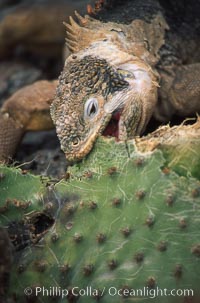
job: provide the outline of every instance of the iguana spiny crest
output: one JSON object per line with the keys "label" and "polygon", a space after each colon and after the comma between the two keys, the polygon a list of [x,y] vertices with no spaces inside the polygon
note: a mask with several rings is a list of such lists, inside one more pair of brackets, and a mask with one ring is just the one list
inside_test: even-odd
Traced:
{"label": "iguana spiny crest", "polygon": [[[79,160],[86,156],[92,148],[97,137],[102,133],[114,136],[121,140],[132,138],[143,131],[151,116],[154,109],[157,98],[158,75],[152,68],[156,63],[158,59],[158,50],[162,44],[164,32],[166,25],[162,20],[161,16],[157,17],[147,30],[147,23],[136,20],[129,25],[124,25],[112,23],[103,23],[87,16],[83,18],[76,12],[77,17],[81,26],[76,23],[71,17],[70,24],[66,24],[67,30],[67,40],[68,46],[73,53],[67,59],[65,63],[64,69],[59,79],[59,84],[57,88],[56,97],[51,107],[51,112],[52,118],[56,126],[57,133],[61,143],[61,147],[69,161],[74,161]],[[160,42],[151,46],[153,42],[154,31],[158,28],[158,22],[161,35]],[[153,52],[149,52],[151,48]]]}

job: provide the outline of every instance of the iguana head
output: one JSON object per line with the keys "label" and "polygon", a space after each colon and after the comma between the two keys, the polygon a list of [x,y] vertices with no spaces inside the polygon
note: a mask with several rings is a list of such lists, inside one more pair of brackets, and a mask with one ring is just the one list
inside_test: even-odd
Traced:
{"label": "iguana head", "polygon": [[[91,149],[96,139],[107,127],[113,116],[117,120],[122,109],[122,105],[119,98],[125,96],[130,86],[128,82],[120,69],[113,68],[106,60],[86,55],[83,59],[77,60],[75,55],[73,55],[74,60],[70,62],[68,61],[59,79],[59,85],[57,89],[56,98],[51,109],[54,119],[58,136],[60,140],[62,149],[65,153],[68,160],[76,160],[83,158]],[[113,135],[118,136],[118,130],[113,123],[113,128],[110,128],[110,135],[113,130]],[[116,97],[119,101],[113,102]]]}
{"label": "iguana head", "polygon": [[[100,22],[97,21],[97,27],[99,30],[94,41],[88,36],[90,32],[86,35],[89,45],[85,44],[85,48],[79,49],[76,48],[76,42],[69,41],[69,46],[75,46],[74,53],[67,58],[62,74],[60,76],[55,99],[51,107],[51,113],[62,148],[68,161],[72,162],[81,159],[88,154],[97,138],[101,134],[111,135],[121,139],[125,139],[133,137],[133,135],[140,133],[148,121],[152,111],[147,115],[144,113],[150,109],[148,105],[143,106],[140,97],[146,94],[145,88],[151,91],[152,83],[152,79],[149,65],[144,63],[141,59],[129,54],[120,47],[120,39],[122,39],[121,43],[124,44],[124,38],[120,32],[119,26],[112,31],[111,23],[107,28],[100,26]],[[71,20],[71,25],[67,25],[71,32],[76,24]],[[79,15],[79,19],[84,23],[85,21]],[[75,33],[69,35],[74,38]],[[84,39],[85,31],[82,35]],[[155,95],[153,90],[154,98],[155,100]]]}

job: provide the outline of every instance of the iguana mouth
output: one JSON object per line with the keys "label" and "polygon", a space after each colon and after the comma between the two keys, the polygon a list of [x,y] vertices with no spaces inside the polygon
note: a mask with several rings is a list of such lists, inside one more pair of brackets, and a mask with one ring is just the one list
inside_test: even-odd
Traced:
{"label": "iguana mouth", "polygon": [[114,112],[111,119],[110,120],[107,126],[103,132],[102,136],[115,137],[117,140],[119,137],[119,124],[121,113],[121,111],[116,111],[118,112]]}

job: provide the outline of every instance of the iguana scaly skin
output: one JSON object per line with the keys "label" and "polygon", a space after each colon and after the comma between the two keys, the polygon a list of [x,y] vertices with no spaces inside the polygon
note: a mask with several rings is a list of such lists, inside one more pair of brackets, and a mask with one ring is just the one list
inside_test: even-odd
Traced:
{"label": "iguana scaly skin", "polygon": [[[112,22],[104,23],[87,17],[83,18],[76,13],[76,15],[82,26],[79,26],[71,17],[71,25],[66,24],[68,37],[67,41],[70,48],[74,53],[66,60],[64,70],[60,77],[56,94],[56,98],[51,107],[51,114],[57,130],[57,133],[61,143],[61,147],[65,153],[68,160],[77,160],[83,158],[91,149],[96,139],[106,128],[113,115],[118,114],[120,118],[116,136],[121,140],[125,140],[141,133],[145,128],[153,112],[157,99],[157,89],[159,76],[154,68],[159,58],[158,51],[164,42],[164,33],[167,25],[162,15],[156,15],[153,21],[149,24],[141,20],[136,20],[128,25],[117,24]],[[153,52],[153,54],[148,51],[146,47],[147,40]],[[155,42],[155,35],[159,37]]]}
{"label": "iguana scaly skin", "polygon": [[[129,139],[143,132],[153,113],[157,112],[157,117],[163,115],[162,109],[155,109],[158,98],[159,76],[157,68],[160,58],[159,52],[165,41],[165,33],[169,28],[158,2],[154,1],[147,1],[146,7],[147,11],[145,18],[150,17],[149,21],[133,16],[133,22],[126,24],[119,24],[112,22],[103,22],[87,17],[83,18],[76,12],[79,25],[71,17],[70,24],[66,24],[68,45],[73,54],[67,58],[64,69],[60,77],[55,99],[51,107],[51,113],[61,143],[61,147],[69,161],[79,160],[85,156],[91,149],[97,137],[104,132],[115,136],[121,140]],[[199,74],[195,79],[191,78],[191,87],[188,88],[187,70],[185,73],[186,83],[178,83],[177,87],[179,91],[177,96],[176,86],[172,92],[170,91],[175,75],[168,77],[164,86],[164,92],[170,86],[167,102],[171,96],[173,106],[177,103],[183,88],[187,100],[187,88],[190,96],[193,91],[193,99],[197,98],[196,102],[192,111],[200,108],[198,105],[200,93],[198,86],[200,78]],[[174,112],[169,104],[165,111]],[[191,109],[185,106],[185,112],[191,113]],[[135,1],[132,7],[139,2]],[[200,72],[200,67],[196,73]],[[119,125],[114,125],[114,121]]]}
{"label": "iguana scaly skin", "polygon": [[[111,135],[121,140],[126,140],[143,133],[153,113],[159,121],[169,121],[174,114],[188,116],[200,111],[200,62],[198,31],[199,23],[189,10],[188,14],[193,17],[182,21],[183,11],[177,16],[176,9],[183,6],[178,0],[174,5],[175,9],[173,13],[169,2],[168,13],[165,12],[165,2],[152,0],[143,1],[139,0],[128,0],[119,5],[117,0],[112,10],[99,15],[102,20],[97,20],[88,16],[82,17],[76,12],[77,23],[70,17],[70,24],[66,24],[67,32],[67,44],[72,53],[66,60],[63,72],[60,77],[53,103],[50,94],[54,93],[56,82],[47,82],[49,90],[44,91],[44,82],[35,83],[37,90],[32,85],[26,93],[27,105],[23,98],[23,111],[20,111],[20,105],[19,96],[23,96],[25,88],[13,96],[6,102],[1,111],[3,118],[0,122],[1,129],[0,134],[0,158],[5,158],[12,153],[19,140],[26,129],[40,129],[53,127],[49,121],[45,122],[46,116],[39,113],[49,113],[49,104],[51,103],[51,114],[63,150],[68,161],[74,161],[79,160],[86,156],[92,148],[98,136],[102,134]],[[198,15],[195,9],[200,7],[200,0],[194,2],[194,13]],[[34,91],[35,105],[31,108],[30,103]]]}

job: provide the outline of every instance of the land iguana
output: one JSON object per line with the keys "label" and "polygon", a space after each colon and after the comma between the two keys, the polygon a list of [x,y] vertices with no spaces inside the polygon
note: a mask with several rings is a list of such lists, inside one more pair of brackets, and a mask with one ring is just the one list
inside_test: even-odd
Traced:
{"label": "land iguana", "polygon": [[[119,140],[127,140],[143,133],[153,114],[159,121],[170,121],[173,115],[189,116],[200,111],[200,74],[199,29],[200,25],[199,18],[200,1],[192,1],[188,4],[183,1],[168,2],[152,0],[128,0],[126,1],[115,1],[112,10],[102,10],[95,19],[88,16],[82,17],[75,11],[77,22],[71,16],[69,24],[65,24],[67,29],[67,44],[72,53],[66,60],[63,71],[60,76],[58,81],[51,82],[43,81],[36,83],[19,91],[6,101],[1,110],[0,135],[0,154],[3,159],[13,153],[17,144],[25,130],[52,128],[52,123],[49,117],[49,105],[53,122],[56,127],[57,134],[64,152],[68,161],[72,162],[83,158],[90,152],[98,136],[102,134],[116,137]],[[54,96],[55,86],[57,91]]]}

